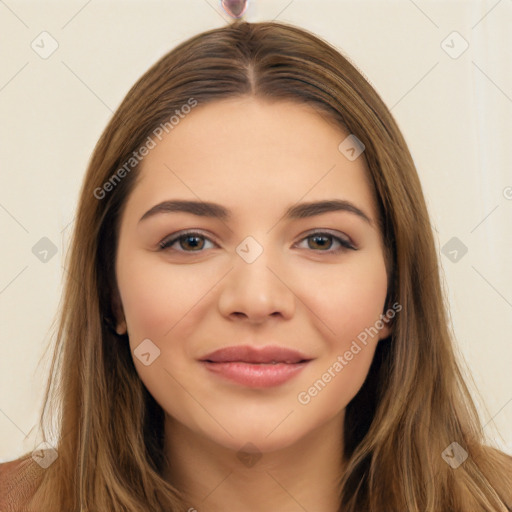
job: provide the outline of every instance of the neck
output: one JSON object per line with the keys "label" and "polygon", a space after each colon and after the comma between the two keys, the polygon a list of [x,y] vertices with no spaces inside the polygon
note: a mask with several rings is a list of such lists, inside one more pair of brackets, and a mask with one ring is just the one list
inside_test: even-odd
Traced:
{"label": "neck", "polygon": [[339,482],[343,472],[343,462],[342,433],[343,417],[338,416],[294,444],[275,451],[250,455],[243,455],[221,445],[191,430],[170,418],[166,417],[166,453],[170,463],[163,476],[182,492],[191,511],[204,512],[220,512],[229,509],[256,512],[272,510],[283,512],[303,512],[307,510],[321,510],[325,512],[337,512],[339,508]]}

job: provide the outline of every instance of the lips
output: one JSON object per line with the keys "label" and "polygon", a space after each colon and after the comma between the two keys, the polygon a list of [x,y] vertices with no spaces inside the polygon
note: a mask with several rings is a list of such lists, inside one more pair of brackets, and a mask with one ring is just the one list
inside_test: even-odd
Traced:
{"label": "lips", "polygon": [[298,351],[277,346],[270,346],[259,348],[245,345],[229,347],[217,350],[200,359],[201,364],[207,369],[210,374],[246,387],[257,388],[268,388],[281,385],[300,373],[312,359]]}
{"label": "lips", "polygon": [[256,364],[276,364],[281,363],[292,364],[304,362],[313,359],[295,350],[277,346],[270,346],[259,348],[245,345],[243,346],[234,346],[220,349],[213,352],[202,358],[201,361],[216,363],[241,362]]}

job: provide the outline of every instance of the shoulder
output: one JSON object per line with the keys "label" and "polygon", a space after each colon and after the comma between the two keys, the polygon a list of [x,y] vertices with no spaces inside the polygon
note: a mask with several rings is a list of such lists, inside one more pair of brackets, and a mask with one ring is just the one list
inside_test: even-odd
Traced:
{"label": "shoulder", "polygon": [[16,511],[20,509],[20,505],[34,493],[37,487],[42,472],[42,468],[34,461],[30,455],[26,455],[18,459],[11,461],[0,463],[0,511],[4,512]]}

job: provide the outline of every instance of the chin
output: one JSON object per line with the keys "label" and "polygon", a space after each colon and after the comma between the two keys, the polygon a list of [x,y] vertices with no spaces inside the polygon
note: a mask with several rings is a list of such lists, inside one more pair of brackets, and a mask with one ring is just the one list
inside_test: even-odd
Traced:
{"label": "chin", "polygon": [[232,437],[226,434],[215,438],[210,439],[227,449],[231,450],[241,457],[243,453],[256,454],[256,455],[270,453],[286,449],[291,447],[298,442],[299,442],[302,436],[298,433],[281,433],[281,435],[274,434],[268,435],[262,432],[255,432],[249,428],[246,430],[242,430]]}
{"label": "chin", "polygon": [[[254,449],[261,453],[268,453],[289,448],[309,436],[311,430],[315,430],[315,425],[308,426],[304,418],[299,418],[296,411],[290,414],[291,410],[284,413],[280,412],[277,418],[273,415],[259,415],[254,417],[250,415],[238,418],[232,418],[228,421],[221,422],[222,427],[215,423],[215,428],[210,422],[208,426],[209,430],[205,430],[204,423],[200,428],[202,436],[223,447],[237,452],[245,448],[248,452],[252,448],[248,444],[254,445]],[[296,414],[297,418],[292,419]]]}

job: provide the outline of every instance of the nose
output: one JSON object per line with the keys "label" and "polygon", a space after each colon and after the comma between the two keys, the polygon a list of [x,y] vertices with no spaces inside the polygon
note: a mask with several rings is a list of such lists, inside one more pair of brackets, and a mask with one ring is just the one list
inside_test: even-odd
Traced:
{"label": "nose", "polygon": [[265,251],[254,261],[250,264],[235,254],[234,263],[234,268],[227,274],[219,299],[218,307],[222,315],[232,320],[241,321],[257,324],[263,323],[271,318],[281,317],[289,320],[294,314],[296,298],[293,291],[293,285],[290,281],[289,273],[282,271],[276,259],[270,256],[270,251]]}

